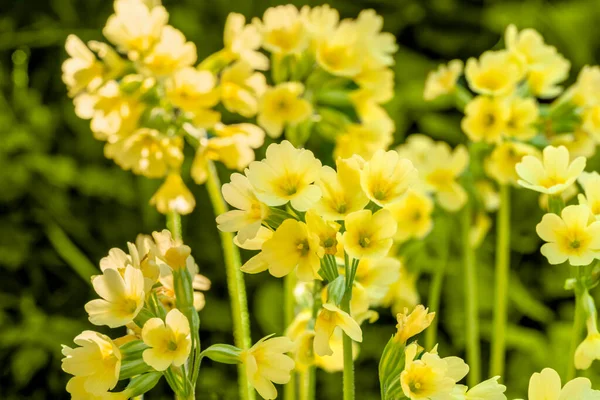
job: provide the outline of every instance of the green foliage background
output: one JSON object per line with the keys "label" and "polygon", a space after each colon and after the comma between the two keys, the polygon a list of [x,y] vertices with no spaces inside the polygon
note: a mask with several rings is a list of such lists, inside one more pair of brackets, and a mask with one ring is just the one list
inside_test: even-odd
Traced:
{"label": "green foliage background", "polygon": [[[111,247],[123,247],[138,234],[164,228],[164,218],[146,204],[159,183],[124,172],[103,157],[102,143],[94,140],[86,122],[77,118],[60,77],[60,65],[65,58],[63,46],[66,35],[73,32],[85,40],[101,39],[101,28],[111,12],[112,2],[105,0],[4,0],[0,6],[0,399],[67,399],[64,389],[67,377],[60,369],[60,344],[69,344],[82,329],[95,329],[87,321],[83,305],[94,295],[88,282],[79,276],[95,266]],[[595,28],[600,18],[600,2],[583,0],[566,1],[366,0],[330,1],[346,17],[355,17],[363,8],[374,8],[385,17],[385,30],[396,34],[400,46],[396,66],[396,97],[388,107],[397,124],[396,142],[401,142],[407,133],[422,132],[454,144],[465,141],[459,127],[460,116],[443,104],[425,104],[421,97],[425,74],[440,61],[475,56],[497,44],[507,24],[536,28],[572,62],[572,80],[583,65],[596,63],[600,40]],[[509,398],[525,395],[530,374],[550,365],[563,374],[566,369],[573,306],[570,293],[562,288],[568,272],[564,267],[551,267],[538,255],[539,241],[533,230],[541,215],[534,195],[518,190],[513,191],[512,268],[510,299],[509,355],[505,381],[509,386]],[[193,186],[199,207],[184,220],[184,235],[203,273],[213,281],[213,289],[207,293],[207,307],[201,312],[203,346],[233,340],[222,258],[211,208],[204,187]],[[164,0],[173,24],[197,44],[200,58],[220,49],[223,24],[229,11],[238,11],[249,17],[261,15],[266,8],[283,2],[260,0]],[[464,321],[461,266],[458,256],[459,243],[452,243],[449,271],[442,298],[440,344],[441,355],[464,355]],[[273,332],[282,333],[281,289],[281,281],[264,274],[247,277],[254,340]],[[386,340],[394,330],[394,320],[388,311],[382,309],[379,323],[365,327],[365,339],[356,365],[358,399],[378,399],[376,362]],[[486,376],[493,298],[494,234],[492,230],[477,257],[484,366]],[[206,363],[203,367],[198,397],[210,399],[236,398],[235,367]],[[429,274],[436,264],[436,246],[439,240],[440,225],[410,259],[411,265],[424,271],[418,287],[425,298]],[[319,372],[317,399],[341,399],[341,373],[330,375]],[[155,399],[166,397],[166,387],[160,386],[146,398]],[[599,386],[600,367],[586,373]],[[321,3],[308,1],[293,3],[315,5]]]}

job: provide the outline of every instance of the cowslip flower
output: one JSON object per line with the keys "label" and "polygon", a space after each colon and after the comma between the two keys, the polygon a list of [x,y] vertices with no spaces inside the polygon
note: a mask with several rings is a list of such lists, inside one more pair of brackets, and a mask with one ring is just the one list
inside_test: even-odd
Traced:
{"label": "cowslip flower", "polygon": [[273,383],[282,384],[289,382],[291,376],[291,372],[294,368],[295,364],[293,359],[286,354],[293,351],[294,347],[294,343],[287,337],[277,337],[273,338],[271,335],[261,339],[249,349],[243,350],[240,355],[240,360],[246,367],[246,374],[248,380],[260,395],[265,399],[275,399],[277,396],[277,391]]}
{"label": "cowslip flower", "polygon": [[552,213],[546,214],[536,228],[538,235],[547,243],[542,246],[541,252],[548,260],[550,264],[560,264],[568,260],[571,265],[588,265],[596,258],[600,256],[600,221],[596,221],[587,205],[566,206],[562,211],[560,216]]}
{"label": "cowslip flower", "polygon": [[150,348],[143,351],[142,355],[144,362],[158,371],[163,371],[172,366],[181,366],[186,362],[191,350],[191,341],[189,321],[178,309],[173,309],[167,313],[165,321],[159,318],[150,318],[144,325],[142,329],[142,339]]}
{"label": "cowslip flower", "polygon": [[336,137],[336,145],[334,151],[334,158],[348,158],[357,155],[366,159],[371,159],[376,152],[380,150],[385,150],[393,141],[393,122],[391,129],[388,123],[382,119],[368,122],[348,124]]}
{"label": "cowslip flower", "polygon": [[518,184],[528,189],[552,195],[559,194],[572,185],[584,169],[586,164],[586,159],[583,157],[578,157],[570,163],[568,150],[563,146],[556,147],[548,146],[543,149],[543,158],[541,160],[533,156],[527,156],[523,157],[522,161],[516,165],[516,170],[520,178]]}
{"label": "cowslip flower", "polygon": [[388,67],[394,64],[394,54],[398,49],[395,36],[388,32],[381,32],[383,25],[383,17],[379,15],[372,9],[361,10],[355,22],[360,40],[360,46],[363,50],[364,64],[374,68]]}
{"label": "cowslip flower", "polygon": [[62,353],[65,357],[62,360],[62,368],[65,372],[84,379],[83,386],[86,391],[95,394],[102,394],[115,387],[118,381],[119,373],[121,365],[121,354],[119,349],[115,343],[107,336],[93,331],[84,331],[73,340],[80,347],[72,348],[62,345]]}
{"label": "cowslip flower", "polygon": [[579,204],[584,204],[588,206],[596,218],[596,219],[600,219],[600,175],[596,171],[589,173],[583,171],[578,180],[583,188],[585,194],[579,194],[578,197]]}
{"label": "cowslip flower", "polygon": [[505,127],[504,135],[508,137],[524,141],[531,139],[536,135],[537,131],[534,125],[538,118],[539,114],[538,106],[534,98],[526,98],[514,97],[509,100],[509,115]]}
{"label": "cowslip flower", "polygon": [[412,337],[420,333],[429,327],[435,316],[435,312],[430,313],[428,308],[426,308],[422,305],[417,305],[413,311],[409,313],[407,308],[405,308],[403,313],[398,313],[396,317],[398,322],[396,326],[397,330],[396,334],[394,336],[394,340],[404,343]]}
{"label": "cowslip flower", "polygon": [[455,90],[457,81],[462,73],[464,64],[461,60],[456,59],[451,61],[446,65],[440,65],[436,71],[429,72],[425,84],[424,93],[423,95],[425,100],[430,101],[440,96],[452,93]]}
{"label": "cowslip flower", "polygon": [[155,206],[159,212],[166,215],[171,212],[175,212],[181,215],[186,215],[190,213],[194,210],[196,203],[194,196],[187,187],[179,173],[170,173],[167,177],[164,182],[150,200],[150,204]]}
{"label": "cowslip flower", "polygon": [[192,67],[187,67],[178,70],[169,77],[165,83],[165,89],[166,97],[177,107],[193,116],[194,124],[205,129],[214,126],[220,119],[220,114],[212,109],[219,101],[220,95],[216,85],[216,79],[214,75],[207,71],[198,70]]}
{"label": "cowslip flower", "polygon": [[465,68],[465,75],[471,89],[478,94],[497,96],[506,95],[513,91],[519,81],[523,77],[523,72],[518,60],[509,52],[504,50],[498,51],[489,51],[485,52],[480,56],[479,60],[472,58],[467,61]]}
{"label": "cowslip flower", "polygon": [[523,157],[530,156],[540,158],[541,154],[538,149],[533,146],[524,143],[507,141],[497,145],[488,157],[484,161],[484,169],[487,175],[501,184],[509,184],[516,185],[519,178],[516,169],[516,165],[522,161]]}
{"label": "cowslip flower", "polygon": [[230,13],[227,18],[224,29],[224,52],[236,59],[246,62],[253,68],[259,70],[266,70],[269,66],[269,61],[267,57],[259,51],[262,41],[262,39],[257,27],[251,24],[246,25],[245,17],[241,14],[237,13]]}
{"label": "cowslip flower", "polygon": [[550,138],[550,144],[556,147],[561,146],[566,147],[572,157],[577,157],[582,156],[588,158],[590,158],[596,154],[597,141],[591,134],[579,126],[574,129],[573,132],[568,133],[558,134]]}
{"label": "cowslip flower", "polygon": [[596,328],[596,332],[589,332],[585,339],[579,344],[576,350],[574,357],[574,361],[576,369],[588,369],[592,364],[593,360],[600,360],[600,334]]}
{"label": "cowslip flower", "polygon": [[503,393],[507,390],[506,386],[498,383],[500,376],[496,376],[480,383],[470,389],[466,386],[462,385],[456,385],[452,394],[452,399],[455,400],[506,400],[507,396]]}
{"label": "cowslip flower", "polygon": [[600,96],[598,93],[598,89],[600,89],[600,67],[586,65],[581,70],[578,76],[576,83],[565,92],[564,97],[578,106],[583,107],[591,107],[600,104]]}
{"label": "cowslip flower", "polygon": [[326,71],[334,75],[352,77],[358,74],[361,70],[364,61],[362,51],[359,45],[359,33],[357,29],[355,21],[345,20],[327,37],[322,37],[318,44],[316,51],[316,59],[320,66]]}
{"label": "cowslip flower", "polygon": [[342,241],[344,248],[348,255],[354,258],[359,259],[364,257],[369,258],[380,258],[385,256],[393,244],[393,238],[396,232],[397,224],[389,210],[383,209],[373,214],[370,210],[361,210],[348,215],[345,221],[346,230],[342,236]]}
{"label": "cowslip flower", "polygon": [[186,67],[192,66],[197,61],[196,45],[191,42],[187,42],[185,37],[182,32],[170,26],[165,26],[162,30],[160,38],[156,45],[152,47],[151,51],[144,57],[143,62],[144,66],[157,76],[165,76],[171,74],[177,70]]}
{"label": "cowslip flower", "polygon": [[238,61],[222,71],[220,79],[220,84],[221,100],[226,109],[230,111],[241,115],[248,118],[254,116],[258,111],[258,99],[263,95],[267,88],[265,76],[259,72],[255,72],[247,62],[243,61]]}
{"label": "cowslip flower", "polygon": [[589,379],[581,377],[571,380],[561,387],[561,380],[559,374],[554,370],[550,368],[544,368],[541,372],[537,372],[532,375],[529,382],[528,396],[528,400],[591,400],[596,398],[600,395],[600,391],[592,390],[592,386]]}
{"label": "cowslip flower", "polygon": [[320,245],[326,254],[336,255],[337,251],[337,236],[340,228],[340,224],[323,220],[316,212],[311,209],[304,215],[309,232],[315,234],[319,237]]}
{"label": "cowslip flower", "polygon": [[327,4],[315,7],[303,6],[299,11],[310,34],[313,46],[321,40],[330,37],[338,25],[340,18],[339,13],[336,9],[332,8]]}
{"label": "cowslip flower", "polygon": [[318,278],[318,271],[320,267],[320,259],[323,255],[324,251],[320,244],[319,236],[309,231],[305,223],[291,219],[287,219],[277,228],[272,237],[263,243],[262,248],[262,256],[268,267],[270,273],[276,277],[282,277],[295,270],[299,279],[305,281],[310,281]]}
{"label": "cowslip flower", "polygon": [[268,8],[265,12],[262,20],[254,18],[252,22],[262,36],[262,46],[268,51],[279,55],[298,54],[305,50],[308,46],[309,42],[309,35],[303,19],[298,10],[294,5],[289,4]]}
{"label": "cowslip flower", "polygon": [[68,381],[66,386],[66,390],[71,396],[71,400],[126,400],[131,397],[126,391],[122,392],[113,392],[93,393],[87,390],[85,386],[86,381],[86,377],[76,377],[78,376],[72,378]]}
{"label": "cowslip flower", "polygon": [[420,296],[416,286],[418,277],[416,273],[410,272],[405,266],[401,264],[400,269],[400,275],[397,280],[392,283],[389,290],[382,301],[382,306],[386,307],[390,307],[393,314],[401,313],[406,308],[412,309],[413,308],[420,303]]}
{"label": "cowslip flower", "polygon": [[349,314],[332,304],[325,303],[320,310],[315,323],[315,328],[314,349],[315,353],[322,356],[333,354],[329,341],[337,327],[341,328],[351,339],[357,342],[362,342],[362,331],[359,325]]}
{"label": "cowslip flower", "polygon": [[321,165],[320,161],[314,157],[313,152],[303,149],[297,149],[288,141],[284,141],[279,144],[271,144],[267,149],[265,159],[259,162],[255,161],[250,164],[246,171],[246,175],[254,189],[257,198],[269,206],[281,206],[289,202],[297,211],[306,211],[321,198],[321,191],[318,186],[313,184],[318,177]]}
{"label": "cowslip flower", "polygon": [[496,143],[500,141],[505,131],[507,121],[510,115],[510,110],[506,101],[501,98],[495,98],[484,96],[477,96],[465,106],[465,116],[461,122],[462,129],[465,133],[472,141],[477,142]]}
{"label": "cowslip flower", "polygon": [[363,161],[359,156],[347,159],[338,159],[336,162],[336,170],[328,166],[323,166],[320,171],[316,183],[320,188],[322,193],[322,197],[314,206],[314,210],[320,215],[326,219],[333,220],[342,220],[350,213],[361,210],[368,204],[369,200],[363,191],[360,184],[360,172]]}
{"label": "cowslip flower", "polygon": [[397,223],[398,227],[396,234],[394,238],[398,241],[405,241],[411,238],[415,238],[422,239],[430,232],[433,226],[432,214],[434,207],[433,201],[426,195],[418,191],[413,190],[409,190],[407,194],[398,202],[391,204],[387,208],[392,214]]}
{"label": "cowslip flower", "polygon": [[371,201],[382,207],[395,202],[399,201],[409,188],[417,179],[418,173],[410,160],[400,157],[398,153],[394,151],[389,151],[379,150],[373,156],[362,168],[360,181],[364,192]]}
{"label": "cowslip flower", "polygon": [[401,263],[398,259],[391,257],[386,257],[376,260],[365,258],[360,260],[357,267],[355,278],[355,282],[363,287],[370,307],[381,306],[394,283],[400,279],[401,269]]}
{"label": "cowslip flower", "polygon": [[298,82],[288,82],[282,83],[272,88],[267,89],[261,97],[259,105],[259,113],[257,119],[258,124],[263,127],[269,136],[273,138],[277,138],[281,135],[286,124],[296,124],[305,120],[312,114],[312,106],[310,102],[300,97],[304,91],[304,85]]}
{"label": "cowslip flower", "polygon": [[145,281],[142,271],[132,266],[126,266],[123,275],[116,269],[108,268],[104,270],[102,275],[96,276],[92,278],[92,284],[95,290],[101,298],[90,301],[84,306],[89,315],[89,321],[95,325],[106,325],[112,328],[123,326],[133,321],[143,306],[145,297],[144,287]]}
{"label": "cowslip flower", "polygon": [[69,90],[69,96],[74,96],[83,90],[95,91],[102,84],[104,68],[102,64],[96,57],[92,51],[75,35],[69,35],[66,40],[65,47],[67,53],[70,57],[62,63],[62,79]]}

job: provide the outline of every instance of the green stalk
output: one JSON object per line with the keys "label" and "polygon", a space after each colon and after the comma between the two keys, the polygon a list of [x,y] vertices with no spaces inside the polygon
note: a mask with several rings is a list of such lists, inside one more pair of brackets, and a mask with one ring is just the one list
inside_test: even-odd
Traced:
{"label": "green stalk", "polygon": [[467,362],[470,367],[470,372],[467,378],[468,382],[468,386],[474,386],[480,382],[481,371],[480,364],[480,344],[479,329],[478,306],[478,297],[475,262],[475,250],[471,244],[469,235],[472,223],[472,208],[469,200],[465,205],[462,214],[462,233],[464,280],[466,320],[467,326],[466,336],[467,342]]}
{"label": "green stalk", "polygon": [[[234,342],[237,347],[243,349],[249,349],[251,345],[250,328],[245,285],[243,275],[241,269],[241,261],[239,251],[233,242],[233,237],[232,233],[219,231],[226,269],[228,288],[231,304],[234,329]],[[206,185],[213,208],[216,215],[220,215],[228,211],[228,207],[223,198],[221,192],[221,184],[214,163],[209,161],[208,164],[208,176]],[[238,366],[239,395],[241,400],[255,400],[255,393],[247,378],[245,365],[241,363]]]}
{"label": "green stalk", "polygon": [[[343,363],[344,367],[343,372],[343,400],[354,400],[355,396],[354,376],[353,353],[353,346],[352,339],[345,333],[343,333]],[[352,273],[349,261],[349,257],[345,253],[345,269],[346,273],[345,275],[348,279],[346,290],[342,300],[341,309],[349,314],[350,314],[350,303],[352,295]]]}
{"label": "green stalk", "polygon": [[574,291],[575,291],[574,318],[572,330],[571,343],[569,355],[569,360],[567,364],[567,380],[573,380],[576,376],[576,371],[574,363],[574,357],[577,347],[581,340],[581,334],[584,327],[585,319],[585,311],[583,307],[582,297],[585,289],[582,289],[581,279],[582,277],[582,268],[578,266],[571,266],[572,275],[576,280]]}
{"label": "green stalk", "polygon": [[56,251],[79,276],[91,286],[91,276],[99,274],[100,270],[94,266],[94,265],[72,241],[60,226],[50,221],[46,226],[46,234],[50,242]]}
{"label": "green stalk", "polygon": [[428,305],[431,311],[438,313],[432,322],[431,326],[426,330],[425,345],[426,349],[431,349],[436,343],[439,318],[439,308],[441,295],[447,263],[447,261],[449,250],[449,242],[447,232],[447,225],[448,221],[444,218],[440,218],[439,221],[443,226],[443,239],[440,245],[441,249],[439,254],[437,266],[430,287],[428,301]]}
{"label": "green stalk", "polygon": [[[292,272],[285,276],[284,281],[284,330],[288,328],[293,321],[295,316],[294,314],[295,302],[294,290],[296,285],[296,275]],[[296,395],[297,380],[298,375],[296,372],[292,372],[290,380],[284,387],[284,398],[287,400],[295,400],[297,396]]]}
{"label": "green stalk", "polygon": [[496,287],[494,296],[495,300],[492,344],[491,353],[490,376],[494,376],[498,375],[503,376],[505,364],[505,349],[507,314],[507,306],[508,288],[510,269],[510,189],[508,185],[500,185],[500,208],[497,215],[496,269],[495,278]]}

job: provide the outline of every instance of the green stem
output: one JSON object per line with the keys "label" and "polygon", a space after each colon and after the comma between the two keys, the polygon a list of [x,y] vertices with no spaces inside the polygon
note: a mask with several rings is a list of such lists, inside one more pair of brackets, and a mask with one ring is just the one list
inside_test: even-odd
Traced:
{"label": "green stem", "polygon": [[[233,237],[232,233],[219,231],[226,269],[228,289],[231,302],[232,314],[234,329],[234,340],[236,347],[243,349],[249,349],[251,345],[250,328],[245,285],[243,275],[241,269],[241,261],[239,251],[233,242]],[[208,176],[206,184],[208,192],[215,214],[220,215],[227,212],[228,208],[221,194],[221,184],[215,166],[213,162],[208,162]],[[241,363],[238,366],[238,376],[240,400],[251,400],[255,399],[255,393],[247,378],[245,365]]]}
{"label": "green stem", "polygon": [[[354,400],[355,396],[354,376],[353,353],[353,346],[352,339],[345,333],[343,333],[343,363],[344,367],[343,372],[343,400]],[[345,261],[345,275],[348,280],[345,293],[342,300],[341,309],[349,314],[350,314],[350,304],[352,296],[352,283],[351,275],[352,277],[350,262],[348,255],[344,253]]]}
{"label": "green stem", "polygon": [[50,222],[46,226],[46,234],[50,242],[56,251],[79,276],[89,284],[91,284],[90,276],[97,275],[100,271],[93,264],[83,253],[70,239],[64,231],[56,223]]}
{"label": "green stem", "polygon": [[573,380],[576,376],[576,371],[574,363],[574,358],[577,347],[581,341],[583,328],[585,323],[585,311],[582,302],[582,297],[584,289],[582,291],[581,282],[582,268],[578,266],[572,266],[571,268],[573,277],[577,280],[575,286],[574,320],[572,330],[571,343],[569,355],[569,359],[567,365],[567,380]]}
{"label": "green stem", "polygon": [[[284,279],[284,330],[291,325],[295,316],[294,314],[295,302],[294,290],[296,285],[296,278],[294,273],[289,273]],[[295,400],[297,396],[296,395],[297,380],[298,374],[293,372],[289,381],[284,387],[284,398],[287,400]]]}
{"label": "green stem", "polygon": [[174,212],[170,212],[167,216],[167,226],[175,240],[182,240],[182,232],[181,217],[178,213]]}
{"label": "green stem", "polygon": [[443,239],[441,244],[440,242],[440,252],[438,256],[438,262],[430,287],[428,301],[428,305],[431,311],[436,312],[436,317],[432,322],[431,326],[426,330],[425,345],[426,349],[432,349],[436,342],[439,318],[439,308],[445,273],[446,269],[449,250],[449,241],[447,235],[446,224],[449,222],[444,218],[440,218],[439,221],[443,226]]}
{"label": "green stem", "polygon": [[500,208],[497,215],[496,271],[495,276],[496,287],[494,296],[495,300],[492,344],[491,353],[490,376],[503,376],[505,364],[505,349],[507,314],[507,308],[508,286],[510,269],[510,189],[507,185],[500,186]]}
{"label": "green stem", "polygon": [[472,210],[471,203],[468,201],[463,210],[462,231],[463,257],[465,301],[466,319],[467,329],[466,333],[467,343],[467,362],[470,367],[470,372],[468,378],[468,386],[474,386],[480,382],[481,371],[480,364],[480,345],[479,328],[478,305],[478,295],[475,262],[475,251],[470,242],[470,231],[472,224]]}

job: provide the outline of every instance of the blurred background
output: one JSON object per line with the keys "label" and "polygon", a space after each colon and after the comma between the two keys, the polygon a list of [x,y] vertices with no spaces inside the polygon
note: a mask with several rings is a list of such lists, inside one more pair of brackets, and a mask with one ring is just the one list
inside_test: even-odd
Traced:
{"label": "blurred background", "polygon": [[[61,78],[60,65],[65,58],[64,41],[70,32],[85,40],[102,40],[101,29],[112,10],[111,0],[3,0],[0,5],[0,399],[68,399],[64,388],[68,377],[60,368],[60,344],[70,344],[77,333],[92,327],[82,306],[94,296],[89,282],[81,277],[114,247],[123,248],[139,234],[164,228],[165,219],[146,203],[160,183],[125,172],[103,156],[102,143],[93,139],[87,122],[76,117]],[[397,125],[396,143],[401,143],[407,134],[421,132],[456,145],[465,139],[459,126],[460,116],[443,103],[427,104],[421,98],[426,73],[445,60],[475,56],[499,43],[507,24],[535,28],[572,63],[571,83],[583,65],[598,63],[600,3],[586,0],[562,1],[373,0],[329,1],[345,17],[356,17],[362,9],[372,8],[385,17],[385,30],[396,34],[400,48],[396,60],[396,98],[387,106]],[[530,374],[548,366],[565,373],[573,309],[571,293],[562,289],[569,270],[560,266],[550,268],[539,254],[539,241],[533,230],[541,215],[535,194],[517,190],[513,192],[512,274],[509,304],[508,359],[505,381],[509,386],[508,398],[525,397]],[[214,218],[204,187],[192,185],[199,207],[184,220],[184,237],[203,273],[214,282],[206,296],[206,308],[200,313],[203,345],[232,342],[232,328],[221,252]],[[287,2],[260,0],[164,0],[172,24],[198,45],[199,60],[220,48],[226,15],[233,10],[249,17],[261,16],[266,8]],[[440,355],[464,355],[464,316],[458,245],[453,244],[440,313]],[[283,333],[281,300],[281,280],[262,274],[246,275],[254,341],[269,333]],[[394,331],[395,321],[389,310],[381,310],[378,323],[364,326],[365,336],[357,363],[357,399],[378,399],[377,362],[385,342]],[[484,373],[487,377],[493,286],[494,228],[477,254]],[[206,363],[202,369],[198,398],[235,399],[236,393],[235,367]],[[436,242],[435,229],[421,248],[410,257],[411,267],[422,272],[418,283],[424,304]],[[318,373],[318,399],[341,398],[341,374]],[[148,400],[166,397],[166,384],[147,395]],[[596,384],[600,383],[600,363],[586,373]],[[295,5],[318,5],[322,2],[304,1]],[[224,180],[229,173],[221,169]]]}

